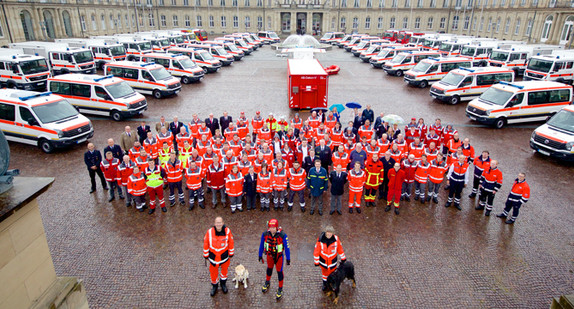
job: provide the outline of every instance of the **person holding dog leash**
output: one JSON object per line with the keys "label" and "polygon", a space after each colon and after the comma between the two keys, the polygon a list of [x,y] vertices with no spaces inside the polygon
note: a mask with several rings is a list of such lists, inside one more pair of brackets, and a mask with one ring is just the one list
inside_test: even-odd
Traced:
{"label": "person holding dog leash", "polygon": [[268,223],[268,230],[262,233],[259,251],[259,261],[265,263],[262,255],[265,253],[267,257],[267,263],[266,280],[262,288],[262,292],[266,293],[270,286],[270,280],[273,270],[274,265],[278,275],[279,286],[276,295],[276,299],[279,300],[283,297],[283,282],[284,278],[283,271],[283,253],[285,252],[287,265],[290,265],[290,249],[287,235],[282,230],[279,226],[277,219],[271,219]]}
{"label": "person holding dog leash", "polygon": [[[224,295],[228,292],[226,285],[230,260],[234,255],[234,240],[233,235],[228,227],[225,226],[222,217],[217,217],[214,222],[214,226],[209,229],[204,237],[203,257],[210,262],[209,269],[212,287],[210,294],[213,298],[217,292],[219,282]],[[221,268],[221,275],[219,275],[219,268]]]}
{"label": "person holding dog leash", "polygon": [[321,268],[323,284],[322,290],[327,292],[327,278],[337,267],[337,255],[341,256],[341,263],[347,260],[341,243],[338,236],[334,235],[335,232],[333,226],[329,225],[325,227],[324,231],[317,240],[314,250],[314,262],[315,266],[320,266]]}

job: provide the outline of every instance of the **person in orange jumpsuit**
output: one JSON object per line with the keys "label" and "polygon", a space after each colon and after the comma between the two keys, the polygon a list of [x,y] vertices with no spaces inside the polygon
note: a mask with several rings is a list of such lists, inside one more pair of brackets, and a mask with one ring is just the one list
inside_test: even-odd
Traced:
{"label": "person in orange jumpsuit", "polygon": [[325,227],[324,231],[317,240],[314,250],[314,265],[321,268],[323,286],[322,287],[323,292],[327,291],[327,278],[337,267],[338,263],[338,255],[343,263],[346,259],[343,247],[339,239],[335,234],[334,228],[330,225]]}
{"label": "person in orange jumpsuit", "polygon": [[[234,238],[229,228],[225,226],[222,217],[215,218],[214,226],[209,229],[204,237],[203,257],[210,262],[209,268],[212,287],[210,294],[213,298],[217,291],[219,282],[224,295],[228,292],[226,285],[230,260],[234,255]],[[221,268],[221,274],[219,274],[219,268]]]}
{"label": "person in orange jumpsuit", "polygon": [[355,162],[354,167],[347,175],[348,180],[349,184],[349,213],[353,213],[353,207],[357,208],[356,209],[357,213],[361,213],[360,207],[361,201],[361,197],[367,175],[361,168],[360,162]]}
{"label": "person in orange jumpsuit", "polygon": [[398,215],[399,213],[399,204],[401,195],[402,185],[404,181],[405,177],[405,171],[401,168],[401,164],[397,162],[392,169],[387,172],[387,176],[389,180],[387,200],[387,205],[385,209],[385,213],[391,210],[391,204],[394,200],[395,214]]}
{"label": "person in orange jumpsuit", "polygon": [[376,207],[375,200],[378,188],[382,183],[384,179],[384,166],[377,153],[372,154],[372,158],[365,163],[365,171],[367,175],[365,183],[365,190],[366,188],[365,196],[365,200],[367,208],[368,206]]}

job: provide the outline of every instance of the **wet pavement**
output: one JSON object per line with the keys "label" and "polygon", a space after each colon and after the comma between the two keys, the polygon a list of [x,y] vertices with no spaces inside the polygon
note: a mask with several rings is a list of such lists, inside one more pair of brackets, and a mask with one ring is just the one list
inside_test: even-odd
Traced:
{"label": "wet pavement", "polygon": [[[372,105],[376,115],[381,111],[400,115],[404,118],[423,117],[429,125],[438,116],[458,129],[462,138],[469,137],[477,152],[488,149],[504,174],[504,183],[495,200],[495,212],[500,212],[513,180],[519,172],[525,172],[533,195],[512,227],[495,217],[485,217],[468,197],[469,187],[463,192],[462,211],[443,207],[446,191],[441,190],[440,204],[422,206],[414,201],[402,204],[400,216],[384,212],[380,201],[376,208],[364,208],[361,214],[311,216],[300,211],[263,213],[256,211],[231,214],[229,208],[187,210],[179,205],[151,216],[125,207],[123,201],[107,202],[106,192],[99,187],[97,193],[89,194],[89,178],[83,160],[84,144],[48,155],[31,146],[11,143],[11,168],[20,168],[22,176],[49,176],[57,178],[52,188],[39,199],[40,207],[53,260],[58,276],[76,276],[84,280],[91,308],[199,308],[216,307],[267,308],[271,307],[300,308],[335,307],[321,291],[320,269],[313,267],[312,250],[322,225],[333,224],[342,241],[347,257],[355,264],[357,288],[352,290],[350,282],[343,283],[338,307],[375,308],[389,307],[416,308],[548,308],[553,296],[572,293],[574,286],[574,216],[573,165],[554,161],[531,152],[528,143],[531,132],[538,124],[512,126],[499,130],[481,126],[469,121],[464,115],[465,104],[453,106],[431,100],[426,89],[407,87],[401,78],[388,76],[339,48],[318,57],[325,67],[335,63],[341,67],[340,74],[330,77],[329,104],[353,101]],[[225,110],[235,117],[244,110],[249,118],[258,110],[288,116],[294,114],[287,106],[287,60],[275,56],[269,47],[265,47],[215,74],[210,74],[199,84],[185,85],[179,96],[160,100],[148,96],[149,108],[142,117],[120,122],[92,117],[96,133],[92,141],[102,150],[108,137],[118,138],[126,124],[136,127],[140,119],[148,120],[152,126],[164,114],[169,121],[175,114],[183,121],[189,121],[194,112],[205,118],[210,111],[219,117]],[[209,273],[202,257],[202,237],[216,216],[222,216],[235,235],[236,253],[229,269],[233,279],[233,268],[241,262],[250,272],[249,288],[209,297]],[[265,221],[276,217],[290,238],[292,266],[285,266],[284,300],[277,304],[273,294],[277,287],[276,272],[271,281],[271,293],[262,294],[260,288],[264,280],[265,267],[256,261],[261,232],[265,230]],[[341,117],[348,119],[350,114],[347,110]]]}

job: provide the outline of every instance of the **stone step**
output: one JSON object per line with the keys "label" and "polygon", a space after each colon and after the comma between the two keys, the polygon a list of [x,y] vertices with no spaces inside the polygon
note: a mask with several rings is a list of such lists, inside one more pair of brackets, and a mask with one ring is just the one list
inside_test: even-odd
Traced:
{"label": "stone step", "polygon": [[562,295],[559,300],[560,305],[565,309],[574,309],[574,295]]}
{"label": "stone step", "polygon": [[558,297],[554,297],[551,304],[550,309],[563,309],[563,308],[560,304],[560,298]]}

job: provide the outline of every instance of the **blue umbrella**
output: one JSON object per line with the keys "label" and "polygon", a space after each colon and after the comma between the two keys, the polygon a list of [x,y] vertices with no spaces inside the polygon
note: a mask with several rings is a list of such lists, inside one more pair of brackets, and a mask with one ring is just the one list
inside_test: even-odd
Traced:
{"label": "blue umbrella", "polygon": [[335,108],[338,110],[336,111],[340,113],[345,110],[345,107],[341,104],[335,104],[331,106],[330,105],[329,110],[333,111],[334,107]]}
{"label": "blue umbrella", "polygon": [[354,109],[355,108],[360,108],[358,109],[362,108],[362,105],[358,104],[360,103],[354,102],[349,102],[344,105],[348,108]]}
{"label": "blue umbrella", "polygon": [[321,107],[320,107],[314,107],[316,108],[312,108],[311,111],[316,111],[316,112],[320,111],[325,112],[329,109]]}

